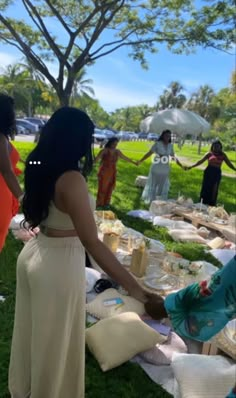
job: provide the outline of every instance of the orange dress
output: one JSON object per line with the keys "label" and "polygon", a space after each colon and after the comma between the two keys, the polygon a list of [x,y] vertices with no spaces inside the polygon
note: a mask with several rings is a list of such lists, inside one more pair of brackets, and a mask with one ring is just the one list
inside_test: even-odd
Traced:
{"label": "orange dress", "polygon": [[112,151],[107,148],[104,152],[98,174],[98,184],[97,203],[97,207],[109,206],[111,198],[112,193],[115,187],[116,181],[116,173],[117,175],[116,165],[118,158],[118,150]]}
{"label": "orange dress", "polygon": [[[0,253],[4,245],[6,237],[8,233],[8,229],[12,218],[17,214],[19,207],[19,203],[17,199],[13,195],[9,189],[3,177],[0,172]],[[16,167],[17,163],[20,159],[19,153],[17,151],[10,143],[9,146],[10,152],[9,154],[11,162],[15,175],[21,174],[21,171]]]}

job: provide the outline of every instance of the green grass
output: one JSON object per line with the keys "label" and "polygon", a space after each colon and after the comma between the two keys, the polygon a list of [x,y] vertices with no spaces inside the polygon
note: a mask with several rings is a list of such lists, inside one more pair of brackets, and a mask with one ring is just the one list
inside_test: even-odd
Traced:
{"label": "green grass", "polygon": [[[164,228],[153,227],[150,223],[127,216],[127,212],[132,209],[146,208],[141,201],[141,190],[133,185],[137,175],[147,175],[151,161],[147,161],[138,168],[120,160],[118,165],[117,186],[112,198],[112,205],[119,218],[128,226],[140,231],[148,237],[161,240],[168,250],[177,251],[189,260],[204,260],[220,265],[210,254],[206,254],[203,246],[195,244],[185,244],[173,242]],[[171,396],[159,386],[153,383],[137,365],[129,363],[111,371],[104,373],[100,370],[95,360],[88,351],[86,357],[86,398],[92,398],[109,397],[140,398],[144,396],[149,397],[167,398]],[[4,249],[0,257],[0,295],[4,295],[6,299],[4,303],[0,303],[0,398],[9,398],[7,387],[7,378],[10,347],[13,324],[15,292],[15,274],[16,260],[22,244],[9,235]],[[179,167],[173,164],[171,174],[171,184],[170,197],[176,197],[179,191],[185,195],[197,200],[200,189],[202,177],[202,171],[196,169],[188,173],[183,172]],[[235,211],[235,199],[236,193],[235,180],[228,177],[223,177],[220,189],[219,203],[223,203],[228,211]],[[139,143],[122,143],[118,145],[125,154],[133,159],[139,159],[151,144],[137,142]],[[22,158],[26,159],[28,152],[33,149],[33,144],[15,142],[16,146],[20,152]],[[96,167],[89,179],[89,188],[92,193],[96,195],[97,188]]]}

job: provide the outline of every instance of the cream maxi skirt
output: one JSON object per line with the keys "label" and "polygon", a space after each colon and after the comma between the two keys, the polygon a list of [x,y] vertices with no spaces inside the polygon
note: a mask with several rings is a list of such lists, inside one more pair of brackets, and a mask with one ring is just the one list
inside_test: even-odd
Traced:
{"label": "cream maxi skirt", "polygon": [[49,238],[39,233],[40,235],[27,243],[18,257],[17,272],[16,305],[9,374],[9,388],[12,398],[84,398],[85,338],[85,251],[78,238]]}

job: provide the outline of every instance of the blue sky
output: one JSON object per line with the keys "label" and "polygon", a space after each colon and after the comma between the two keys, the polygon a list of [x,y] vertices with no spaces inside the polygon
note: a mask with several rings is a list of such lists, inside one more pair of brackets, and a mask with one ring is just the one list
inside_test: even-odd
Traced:
{"label": "blue sky", "polygon": [[[189,95],[197,89],[201,85],[208,84],[216,91],[229,85],[231,73],[235,68],[235,57],[231,55],[211,49],[206,50],[198,49],[195,54],[187,55],[175,55],[166,50],[164,46],[160,46],[158,54],[147,54],[147,58],[149,66],[149,70],[143,70],[138,62],[134,62],[128,55],[128,49],[123,48],[103,58],[97,60],[95,64],[87,69],[87,77],[92,79],[96,97],[107,111],[112,111],[117,108],[132,105],[147,104],[151,106],[157,102],[158,97],[168,85],[172,81],[178,81],[184,86],[186,94]],[[0,65],[3,67],[11,63],[17,62],[22,56],[17,50],[10,46],[0,43]],[[51,64],[50,68],[56,76],[56,65]],[[20,9],[17,9],[17,14],[23,17],[24,15]],[[58,30],[58,26],[53,23],[54,31]],[[16,6],[13,13],[16,14]]]}

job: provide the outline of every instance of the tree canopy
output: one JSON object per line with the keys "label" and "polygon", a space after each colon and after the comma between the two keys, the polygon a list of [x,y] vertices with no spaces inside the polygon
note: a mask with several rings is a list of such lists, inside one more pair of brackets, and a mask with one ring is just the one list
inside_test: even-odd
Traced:
{"label": "tree canopy", "polygon": [[[201,0],[201,7],[195,8],[193,0],[66,0],[0,0],[0,40],[15,47],[22,52],[36,69],[44,75],[56,91],[62,105],[68,104],[77,75],[82,68],[93,63],[98,59],[124,46],[129,47],[129,54],[134,60],[138,60],[143,67],[147,67],[146,52],[156,52],[160,43],[165,43],[170,50],[176,53],[189,52],[199,45],[203,47],[211,47],[227,51],[231,49],[234,38],[234,0]],[[20,19],[12,11],[13,6],[21,7],[27,14],[27,20]],[[58,76],[53,75],[47,65],[47,61],[57,62]],[[61,33],[57,34],[60,28]]]}

